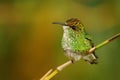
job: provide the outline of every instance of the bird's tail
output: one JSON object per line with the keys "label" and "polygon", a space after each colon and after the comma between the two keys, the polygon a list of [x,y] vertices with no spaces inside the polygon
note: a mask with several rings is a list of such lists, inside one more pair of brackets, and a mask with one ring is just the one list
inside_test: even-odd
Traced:
{"label": "bird's tail", "polygon": [[83,57],[83,59],[91,64],[97,64],[98,63],[97,58],[98,58],[95,53],[93,53],[89,55]]}

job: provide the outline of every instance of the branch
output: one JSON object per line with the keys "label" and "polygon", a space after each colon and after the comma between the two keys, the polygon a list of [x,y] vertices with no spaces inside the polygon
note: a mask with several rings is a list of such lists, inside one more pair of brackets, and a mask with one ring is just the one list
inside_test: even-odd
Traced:
{"label": "branch", "polygon": [[[54,76],[60,72],[65,68],[69,66],[71,63],[72,65],[72,61],[70,60],[61,65],[56,68],[57,69],[52,72],[52,70],[48,71],[40,80],[49,80],[54,77]],[[90,54],[97,49],[107,44],[120,37],[120,33],[117,34],[106,40],[94,47],[89,50],[87,55]]]}
{"label": "branch", "polygon": [[51,69],[39,80],[44,80],[52,71],[52,69]]}
{"label": "branch", "polygon": [[61,65],[56,68],[56,70],[53,70],[55,71],[48,73],[50,74],[47,74],[48,72],[39,80],[49,80],[54,77],[54,76],[60,72],[65,68],[71,64],[72,64],[72,61],[70,60]]}
{"label": "branch", "polygon": [[102,47],[107,44],[120,37],[120,33],[117,34],[106,40],[94,47],[89,50],[88,54],[92,53],[92,52],[101,47]]}

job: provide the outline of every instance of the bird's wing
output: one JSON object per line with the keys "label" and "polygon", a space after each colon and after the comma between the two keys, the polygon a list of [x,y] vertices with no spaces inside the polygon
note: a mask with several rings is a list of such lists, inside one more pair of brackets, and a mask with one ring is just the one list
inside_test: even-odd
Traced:
{"label": "bird's wing", "polygon": [[[91,47],[94,47],[94,44],[90,35],[86,33],[86,39],[89,40]],[[96,54],[95,55],[95,51],[94,50],[93,55],[97,58],[98,58]]]}

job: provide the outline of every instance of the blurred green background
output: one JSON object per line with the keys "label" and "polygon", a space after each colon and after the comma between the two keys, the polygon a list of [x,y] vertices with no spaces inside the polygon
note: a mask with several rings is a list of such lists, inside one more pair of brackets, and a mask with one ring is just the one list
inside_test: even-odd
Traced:
{"label": "blurred green background", "polygon": [[[84,25],[88,33],[90,33],[93,37],[95,45],[96,45],[115,34],[120,32],[120,0],[0,0],[0,80],[39,80],[49,69],[54,68],[68,60],[63,54],[63,52],[61,46],[61,40],[63,32],[62,28],[60,26],[54,25],[51,23],[55,21],[59,21],[63,22],[72,17],[79,18]],[[95,65],[91,65],[87,63],[82,60],[70,66],[64,70],[59,74],[52,79],[53,80],[120,80],[120,39],[117,39],[111,43],[101,48],[96,51],[99,57],[99,64]]]}

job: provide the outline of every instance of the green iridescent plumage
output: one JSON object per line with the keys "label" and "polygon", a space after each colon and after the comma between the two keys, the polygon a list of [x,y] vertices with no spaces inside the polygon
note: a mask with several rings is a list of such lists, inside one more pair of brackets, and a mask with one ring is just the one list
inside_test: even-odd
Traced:
{"label": "green iridescent plumage", "polygon": [[68,38],[68,40],[64,38],[66,38],[67,37],[63,37],[62,42],[62,44],[63,46],[67,44],[71,49],[73,52],[78,52],[79,54],[79,52],[84,54],[86,51],[87,50],[91,48],[91,46],[90,42],[87,37],[87,34],[83,31],[78,31],[74,30],[74,32],[71,28],[67,31],[69,32],[66,32],[66,34]]}
{"label": "green iridescent plumage", "polygon": [[55,24],[59,24],[63,25],[63,29],[64,31],[62,41],[62,47],[65,52],[65,55],[70,58],[73,62],[76,61],[80,60],[80,58],[82,58],[86,61],[87,61],[92,64],[98,63],[97,62],[96,58],[97,58],[94,52],[92,53],[94,54],[86,55],[89,49],[93,47],[94,46],[90,37],[86,32],[84,27],[82,23],[76,18],[72,18],[68,20],[67,20],[65,24],[57,23]]}

